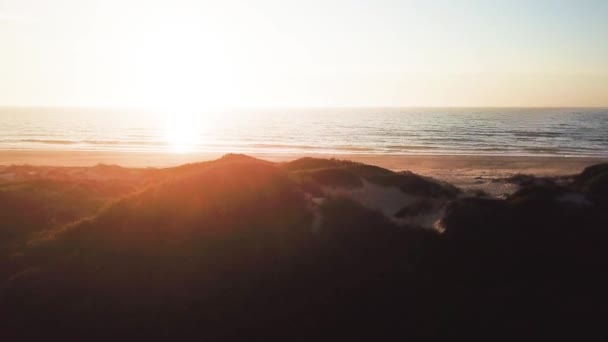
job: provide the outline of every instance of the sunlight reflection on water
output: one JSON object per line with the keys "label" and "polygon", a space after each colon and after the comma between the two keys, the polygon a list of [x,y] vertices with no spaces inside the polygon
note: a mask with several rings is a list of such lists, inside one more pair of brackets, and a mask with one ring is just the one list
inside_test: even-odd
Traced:
{"label": "sunlight reflection on water", "polygon": [[178,109],[162,112],[139,110],[12,108],[0,108],[0,149],[30,149],[181,152],[310,153],[439,154],[578,155],[608,156],[608,109],[436,109],[431,108],[403,109],[283,109],[261,110],[213,110],[201,111]]}

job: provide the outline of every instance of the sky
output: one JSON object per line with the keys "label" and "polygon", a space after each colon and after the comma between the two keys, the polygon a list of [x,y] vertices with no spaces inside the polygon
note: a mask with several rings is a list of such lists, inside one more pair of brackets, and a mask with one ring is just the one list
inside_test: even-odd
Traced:
{"label": "sky", "polygon": [[0,106],[179,106],[202,107],[416,106],[608,106],[608,1],[490,0],[433,1],[359,0],[216,0],[0,0]]}

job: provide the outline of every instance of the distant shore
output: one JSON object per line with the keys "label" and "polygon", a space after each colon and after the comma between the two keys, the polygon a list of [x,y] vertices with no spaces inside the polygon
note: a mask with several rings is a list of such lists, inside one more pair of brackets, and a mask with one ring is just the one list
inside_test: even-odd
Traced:
{"label": "distant shore", "polygon": [[[590,165],[608,161],[608,157],[534,156],[459,155],[379,154],[326,154],[304,153],[246,153],[248,155],[267,160],[277,162],[287,161],[303,157],[333,158],[350,160],[379,166],[393,170],[414,170],[429,169],[435,170],[474,169],[493,170],[497,172],[509,172],[513,170],[528,170],[546,175],[558,175],[578,172],[583,168]],[[81,151],[28,150],[0,150],[0,165],[20,165],[25,164],[43,166],[93,166],[97,164],[112,164],[127,167],[169,167],[189,163],[216,159],[227,153],[219,152],[203,152],[181,153],[150,152]]]}
{"label": "distant shore", "polygon": [[[585,167],[604,162],[608,162],[608,158],[576,157],[506,156],[469,155],[389,155],[355,154],[248,154],[254,157],[275,162],[282,162],[304,157],[334,158],[350,160],[378,166],[397,171],[407,170],[423,175],[443,180],[464,188],[480,189],[494,193],[509,189],[496,189],[491,180],[523,173],[539,176],[556,176],[580,173]],[[168,167],[220,158],[224,153],[188,153],[182,154],[160,153],[84,151],[42,151],[20,150],[0,150],[0,165],[20,165],[24,164],[44,166],[70,166],[74,167],[91,166],[98,164],[113,164],[125,167]]]}

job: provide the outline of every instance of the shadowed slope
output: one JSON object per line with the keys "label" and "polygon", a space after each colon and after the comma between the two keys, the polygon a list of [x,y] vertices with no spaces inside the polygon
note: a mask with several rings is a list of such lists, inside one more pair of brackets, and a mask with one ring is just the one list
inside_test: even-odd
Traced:
{"label": "shadowed slope", "polygon": [[[307,333],[316,335],[325,329],[345,328],[364,315],[370,306],[384,306],[391,302],[395,289],[404,286],[419,258],[415,255],[427,241],[434,241],[436,233],[398,229],[384,216],[353,202],[329,199],[320,209],[324,216],[321,231],[313,233],[310,207],[300,185],[293,182],[286,171],[271,164],[235,156],[210,163],[188,166],[188,172],[118,201],[95,217],[73,225],[57,236],[31,245],[19,261],[21,271],[2,284],[0,295],[0,317],[5,331],[32,337],[56,334],[72,337],[94,334],[98,336],[158,336],[160,330],[173,337],[194,332],[208,340],[253,334],[268,336],[288,335],[305,327],[315,328]],[[39,326],[37,330],[28,330],[31,325]],[[380,278],[391,279],[387,282],[377,282]],[[369,328],[379,326],[377,320]]]}
{"label": "shadowed slope", "polygon": [[[480,336],[493,336],[498,330],[506,333],[502,335],[506,340],[530,335],[577,338],[594,339],[605,334],[597,318],[606,315],[608,279],[602,270],[608,268],[608,213],[603,199],[608,193],[601,180],[608,175],[606,166],[598,165],[586,170],[572,182],[559,185],[550,180],[535,181],[534,177],[519,190],[505,200],[460,198],[449,206],[443,219],[445,246],[441,253],[439,265],[449,265],[446,269],[436,268],[446,278],[441,280],[451,285],[438,297],[451,303],[454,314],[444,321],[457,332],[474,331]],[[467,313],[456,320],[457,313]]]}
{"label": "shadowed slope", "polygon": [[380,212],[402,226],[433,228],[435,223],[441,216],[447,202],[462,194],[459,189],[451,185],[405,171],[397,173],[380,167],[347,161],[309,158],[302,158],[291,162],[281,164],[282,168],[289,170],[292,176],[311,196],[321,200],[329,198],[347,198],[355,201],[366,207]]}
{"label": "shadowed slope", "polygon": [[[456,196],[449,187],[410,173],[402,174],[349,162],[308,159],[295,163],[278,165],[235,154],[216,161],[189,165],[174,169],[155,170],[155,183],[113,203],[93,217],[67,225],[61,233],[31,242],[15,257],[14,273],[0,281],[0,336],[9,339],[39,338],[160,340],[195,338],[207,340],[284,339],[325,340],[387,340],[396,336],[405,340],[477,336],[487,340],[567,337],[588,339],[605,335],[603,318],[606,313],[608,280],[602,271],[608,266],[605,195],[602,167],[595,167],[572,180],[537,182],[533,179],[505,200]],[[408,219],[439,204],[449,203],[442,221],[444,233],[428,229],[413,229],[411,225],[399,225],[391,216],[368,207],[371,193],[374,200],[416,198],[397,214]],[[364,184],[355,188],[332,184],[344,171]],[[333,170],[320,181],[312,175],[319,170]],[[386,187],[400,196],[386,198]]]}
{"label": "shadowed slope", "polygon": [[454,197],[460,193],[457,188],[449,184],[443,183],[414,174],[406,171],[397,173],[377,166],[363,164],[350,161],[346,161],[333,159],[320,159],[307,157],[281,164],[282,167],[290,171],[298,171],[300,174],[309,176],[325,185],[352,187],[356,187],[361,185],[360,181],[364,180],[377,185],[395,187],[399,188],[402,192],[413,195],[436,197],[444,196],[447,197]]}
{"label": "shadowed slope", "polygon": [[[120,307],[133,314],[142,310],[164,310],[163,317],[169,320],[172,313],[187,314],[180,305],[211,305],[220,317],[222,308],[208,302],[219,300],[229,306],[251,288],[261,274],[268,277],[269,272],[280,272],[288,266],[295,250],[310,236],[310,218],[300,193],[295,192],[284,171],[262,163],[243,161],[233,161],[228,164],[222,162],[206,167],[198,173],[170,181],[119,201],[94,218],[74,225],[52,240],[41,242],[27,251],[23,262],[30,266],[7,282],[0,298],[4,308],[13,308],[12,315],[42,313],[52,309],[57,315],[56,329],[67,328],[61,324],[74,320],[82,325],[76,329],[94,329],[89,324],[106,313],[116,315],[107,322],[107,329],[120,329],[119,319],[127,319],[113,309]],[[36,300],[41,296],[31,297],[33,293],[59,299],[57,304]],[[138,319],[155,320],[147,313]],[[222,323],[211,319],[212,324]]]}

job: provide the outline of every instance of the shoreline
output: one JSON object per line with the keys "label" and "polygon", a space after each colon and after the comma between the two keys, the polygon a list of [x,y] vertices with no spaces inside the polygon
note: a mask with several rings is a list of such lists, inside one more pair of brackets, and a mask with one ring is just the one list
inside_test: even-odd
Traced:
{"label": "shoreline", "polygon": [[[496,196],[511,193],[517,189],[513,184],[497,181],[518,174],[529,174],[540,177],[564,176],[578,174],[591,165],[608,162],[608,158],[585,157],[541,156],[499,156],[477,155],[388,155],[366,154],[303,154],[291,153],[287,154],[251,153],[249,156],[273,162],[285,162],[304,157],[329,158],[343,159],[381,167],[395,171],[410,171],[423,176],[429,177],[452,184],[465,190],[480,191]],[[25,165],[51,167],[73,167],[77,168],[94,166],[99,164],[116,165],[128,168],[164,168],[217,159],[226,153],[172,153],[81,151],[0,150],[0,171],[10,165]]]}
{"label": "shoreline", "polygon": [[[531,167],[541,169],[550,170],[558,164],[562,164],[571,167],[578,167],[592,163],[608,162],[608,157],[594,156],[571,156],[557,155],[553,156],[539,155],[521,155],[449,154],[373,154],[359,153],[355,154],[341,153],[265,153],[253,152],[244,154],[269,161],[278,162],[289,161],[303,157],[332,158],[350,160],[379,166],[393,170],[401,170],[407,167],[428,167],[441,169],[446,167],[445,162],[451,166],[470,167],[489,167],[503,169]],[[189,163],[205,161],[216,159],[231,152],[198,152],[182,153],[160,152],[118,151],[73,151],[51,150],[0,150],[0,166],[19,165],[80,167],[101,164],[117,165],[132,168],[152,167],[157,168],[171,167]]]}

